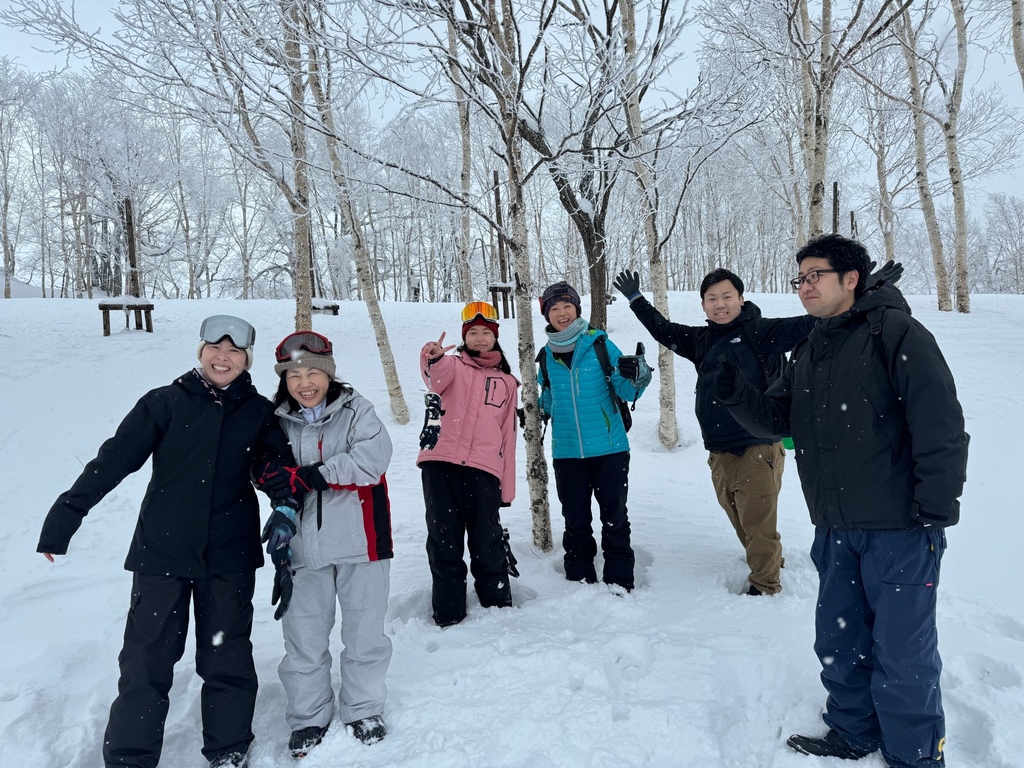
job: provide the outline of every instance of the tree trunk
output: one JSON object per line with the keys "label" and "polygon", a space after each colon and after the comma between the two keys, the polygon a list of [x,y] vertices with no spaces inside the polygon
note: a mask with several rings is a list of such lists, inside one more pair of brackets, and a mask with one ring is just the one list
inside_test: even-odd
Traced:
{"label": "tree trunk", "polygon": [[951,0],[951,9],[954,17],[957,34],[957,64],[952,91],[947,101],[948,117],[943,127],[954,208],[955,297],[957,312],[970,313],[970,303],[967,256],[968,223],[961,165],[959,156],[957,128],[967,64],[967,25],[963,0]]}
{"label": "tree trunk", "polygon": [[[449,74],[454,87],[457,104],[462,149],[460,173],[460,183],[463,199],[468,200],[471,193],[471,176],[472,164],[469,99],[462,86],[462,79],[459,68],[455,63],[457,59],[456,37],[453,23],[449,19],[448,28],[449,54],[451,58],[449,65]],[[457,252],[457,269],[461,301],[468,302],[474,298],[469,256],[471,232],[470,223],[471,210],[464,205],[461,212],[460,221],[461,238]]]}
{"label": "tree trunk", "polygon": [[360,220],[355,214],[348,190],[348,180],[345,174],[338,145],[338,135],[331,106],[328,102],[320,77],[321,66],[316,50],[310,45],[309,68],[310,89],[323,124],[325,144],[331,161],[332,173],[337,193],[337,203],[347,230],[351,233],[357,278],[373,328],[384,373],[393,417],[398,424],[408,424],[410,416],[402,389],[392,349],[372,278],[370,257],[366,248]]}
{"label": "tree trunk", "polygon": [[1012,16],[1011,33],[1015,61],[1022,83],[1024,87],[1024,0],[1011,0],[1011,12]]}
{"label": "tree trunk", "polygon": [[[644,226],[644,233],[655,306],[665,317],[670,318],[667,303],[667,271],[661,252],[657,227],[657,198],[653,173],[644,158],[642,129],[635,65],[626,67],[629,75],[626,85],[627,96],[625,105],[627,129],[633,144],[632,148],[634,156],[633,168],[637,183]],[[659,390],[659,440],[665,448],[673,448],[678,442],[678,427],[676,413],[676,389],[674,373],[674,353],[666,347],[658,345]],[[632,62],[636,57],[635,0],[622,0],[621,7],[625,54]]]}
{"label": "tree trunk", "polygon": [[933,269],[936,280],[937,305],[940,311],[951,311],[949,278],[944,259],[942,239],[928,177],[923,98],[921,91],[917,60],[916,36],[908,12],[900,16],[900,26],[907,42],[902,48],[908,71],[914,131],[916,172],[915,178],[932,254]]}

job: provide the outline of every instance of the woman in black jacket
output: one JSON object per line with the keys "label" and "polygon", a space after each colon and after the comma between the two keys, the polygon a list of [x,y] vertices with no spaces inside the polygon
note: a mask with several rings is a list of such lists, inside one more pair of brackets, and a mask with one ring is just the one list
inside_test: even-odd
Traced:
{"label": "woman in black jacket", "polygon": [[124,567],[135,574],[121,655],[118,695],[112,705],[103,746],[104,765],[155,768],[159,761],[174,665],[184,652],[191,602],[196,616],[196,669],[202,680],[203,753],[214,768],[236,768],[246,765],[257,686],[250,639],[255,570],[262,565],[258,504],[251,480],[254,466],[292,464],[288,443],[273,413],[274,405],[256,391],[249,376],[255,332],[251,325],[236,317],[221,315],[204,320],[198,350],[200,365],[166,386],[145,393],[68,491],[59,496],[46,517],[37,549],[49,560],[64,553],[86,514],[125,478],[152,457],[152,475]]}

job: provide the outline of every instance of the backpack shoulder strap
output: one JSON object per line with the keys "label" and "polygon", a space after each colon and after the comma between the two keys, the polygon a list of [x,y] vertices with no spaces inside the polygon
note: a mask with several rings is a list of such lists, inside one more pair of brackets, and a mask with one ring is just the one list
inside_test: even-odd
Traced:
{"label": "backpack shoulder strap", "polygon": [[542,390],[546,388],[550,389],[550,380],[548,375],[547,364],[546,346],[542,346],[537,355],[535,361],[539,366],[543,377]]}
{"label": "backpack shoulder strap", "polygon": [[593,345],[600,364],[606,378],[610,385],[611,367],[610,358],[607,350],[606,341],[607,337],[602,334],[598,334],[594,340]]}
{"label": "backpack shoulder strap", "polygon": [[744,322],[741,327],[742,334],[748,345],[752,348],[756,355],[757,359],[763,370],[767,373],[766,360],[765,356],[758,341],[753,331],[751,322]]}

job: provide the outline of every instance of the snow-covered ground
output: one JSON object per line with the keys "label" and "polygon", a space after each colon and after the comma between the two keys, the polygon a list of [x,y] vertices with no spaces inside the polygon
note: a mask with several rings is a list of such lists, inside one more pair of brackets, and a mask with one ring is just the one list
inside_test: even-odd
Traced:
{"label": "snow-covered ground", "polygon": [[[848,763],[795,755],[783,743],[790,732],[819,732],[823,695],[812,645],[816,575],[807,553],[813,533],[792,465],[787,468],[779,521],[786,557],[780,597],[740,597],[746,570],[739,544],[713,494],[692,408],[693,372],[689,363],[676,359],[681,445],[666,451],[656,437],[657,403],[653,387],[633,415],[630,515],[637,558],[637,589],[628,596],[563,580],[560,547],[549,553],[533,551],[525,480],[511,509],[502,510],[523,575],[513,583],[515,610],[482,610],[471,593],[468,620],[443,632],[431,623],[420,476],[414,465],[422,414],[416,359],[420,345],[444,332],[458,339],[458,305],[384,303],[382,307],[413,420],[401,427],[392,422],[374,339],[362,303],[342,302],[340,316],[315,316],[315,327],[335,341],[339,374],[376,403],[397,448],[389,475],[396,548],[388,626],[396,648],[389,676],[388,739],[366,748],[336,726],[302,766],[555,767],[820,768]],[[251,319],[258,331],[253,378],[262,393],[273,393],[272,349],[292,329],[293,305],[282,301],[156,301],[153,334],[124,330],[115,316],[113,336],[104,339],[96,301],[24,299],[0,301],[0,458],[3,572],[0,593],[0,766],[94,768],[101,765],[100,748],[108,707],[116,691],[118,656],[131,579],[122,566],[148,476],[148,468],[127,479],[87,517],[68,554],[52,565],[34,551],[41,521],[56,496],[67,488],[139,396],[193,366],[199,323],[208,314],[226,312]],[[1024,296],[974,296],[970,316],[937,312],[932,297],[911,297],[915,313],[937,336],[956,377],[973,442],[961,524],[949,531],[938,611],[950,767],[983,768],[1019,765],[1024,749],[1024,594],[1018,571],[1024,522],[1013,475],[1022,462],[1011,445],[1023,435]],[[254,643],[260,681],[252,767],[289,766],[283,692],[275,671],[282,652],[281,627],[272,619],[270,568],[259,572]],[[200,766],[199,688],[191,643],[175,677],[162,767]],[[610,336],[625,351],[641,340],[655,346],[621,300],[610,306]],[[750,295],[770,317],[802,312],[793,295]],[[673,319],[696,324],[704,321],[695,293],[672,295]],[[515,367],[516,323],[501,321],[501,340]],[[555,537],[563,530],[551,482]],[[882,767],[877,753],[857,765]],[[534,316],[534,336],[542,340],[542,318]]]}

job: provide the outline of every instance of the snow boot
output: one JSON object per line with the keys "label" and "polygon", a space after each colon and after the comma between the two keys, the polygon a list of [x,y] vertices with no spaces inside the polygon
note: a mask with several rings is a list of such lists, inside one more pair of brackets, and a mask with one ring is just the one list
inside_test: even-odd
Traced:
{"label": "snow boot", "polygon": [[347,724],[352,730],[353,735],[363,743],[369,745],[377,743],[385,737],[387,732],[385,724],[380,714],[369,717]]}
{"label": "snow boot", "polygon": [[248,764],[248,751],[231,751],[219,755],[210,760],[210,768],[247,768]]}
{"label": "snow boot", "polygon": [[872,752],[855,748],[849,744],[834,730],[830,729],[823,739],[799,735],[792,735],[787,740],[787,745],[797,752],[808,755],[835,757],[851,760],[859,760]]}
{"label": "snow boot", "polygon": [[328,729],[328,726],[311,726],[304,728],[298,729],[292,732],[289,739],[288,745],[291,755],[295,759],[302,759],[311,749],[320,744]]}

